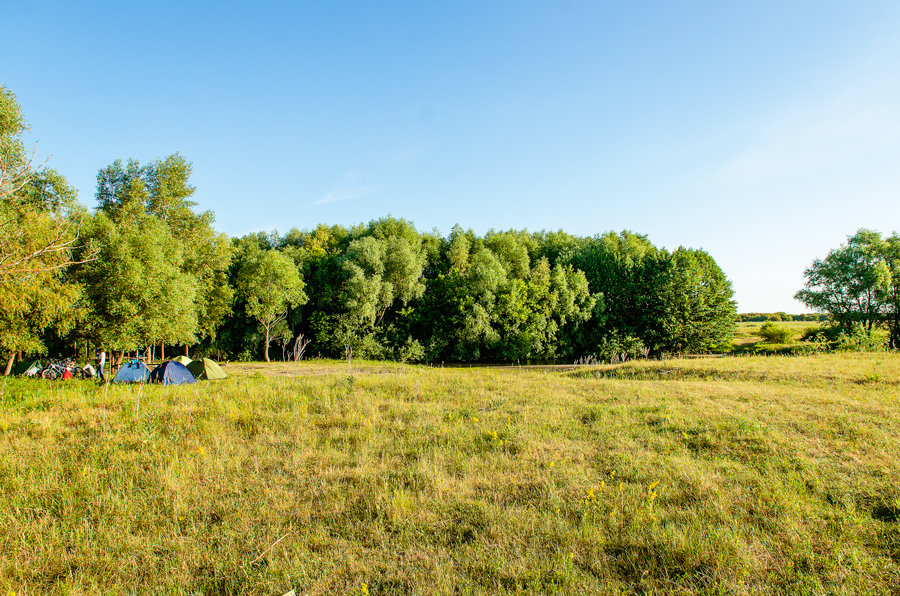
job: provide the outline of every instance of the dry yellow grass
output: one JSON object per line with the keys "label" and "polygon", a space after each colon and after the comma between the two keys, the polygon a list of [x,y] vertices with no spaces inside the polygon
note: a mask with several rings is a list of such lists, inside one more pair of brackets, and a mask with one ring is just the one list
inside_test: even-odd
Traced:
{"label": "dry yellow grass", "polygon": [[895,354],[841,354],[800,358],[764,357],[634,363],[569,370],[424,368],[381,363],[355,363],[349,379],[346,362],[229,366],[230,380],[184,387],[109,387],[16,380],[3,385],[0,411],[0,594],[182,593],[187,594],[319,594],[538,593],[881,594],[898,590],[900,551],[900,358]]}

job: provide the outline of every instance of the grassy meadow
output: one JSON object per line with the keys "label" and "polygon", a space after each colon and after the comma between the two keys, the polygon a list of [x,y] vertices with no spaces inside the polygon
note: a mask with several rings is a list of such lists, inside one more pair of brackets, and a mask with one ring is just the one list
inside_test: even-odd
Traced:
{"label": "grassy meadow", "polygon": [[815,330],[824,329],[824,324],[819,322],[801,321],[779,321],[773,323],[776,327],[787,330],[790,335],[790,341],[783,344],[775,344],[767,343],[760,333],[760,329],[767,322],[738,322],[736,325],[734,339],[732,345],[734,353],[777,352],[801,345],[800,339],[807,330]]}
{"label": "grassy meadow", "polygon": [[334,362],[228,366],[229,380],[178,387],[100,386],[88,381],[50,382],[17,378],[0,382],[0,594],[276,594],[478,594],[483,593],[642,594],[888,594],[900,590],[900,355],[847,353],[799,357],[748,357],[625,363],[616,366],[521,368],[434,368],[382,363],[347,364]]}

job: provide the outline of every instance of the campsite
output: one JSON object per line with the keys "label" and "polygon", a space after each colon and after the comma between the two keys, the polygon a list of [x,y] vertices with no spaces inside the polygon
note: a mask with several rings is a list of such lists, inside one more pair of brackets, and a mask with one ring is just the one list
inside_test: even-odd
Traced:
{"label": "campsite", "polygon": [[900,1],[628,2],[246,2],[47,0],[0,3],[4,58],[0,72],[0,596],[415,596],[547,595],[649,596],[900,596],[900,67]]}

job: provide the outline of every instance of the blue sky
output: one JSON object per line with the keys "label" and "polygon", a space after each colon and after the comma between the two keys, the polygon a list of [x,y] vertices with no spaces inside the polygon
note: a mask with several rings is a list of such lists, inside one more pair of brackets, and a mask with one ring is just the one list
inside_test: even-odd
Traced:
{"label": "blue sky", "polygon": [[848,2],[369,2],[197,3],[49,2],[0,0],[0,82],[15,92],[31,126],[29,141],[78,189],[82,202],[93,207],[96,171],[118,158],[146,161],[180,151],[193,165],[199,207],[215,211],[218,230],[233,235],[271,229],[310,228],[320,223],[352,225],[390,214],[446,235],[455,223],[482,233],[490,229],[560,229],[582,236],[629,228],[672,250],[681,244],[709,251],[733,282],[740,311],[804,311],[791,297],[803,284],[803,269],[863,226],[889,234],[900,226],[900,2]]}

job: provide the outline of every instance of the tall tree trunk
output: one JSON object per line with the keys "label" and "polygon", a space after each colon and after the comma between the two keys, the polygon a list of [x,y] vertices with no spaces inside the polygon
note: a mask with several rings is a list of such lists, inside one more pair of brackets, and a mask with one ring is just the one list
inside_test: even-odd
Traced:
{"label": "tall tree trunk", "polygon": [[12,352],[7,362],[4,373],[4,376],[9,376],[15,359],[16,353],[17,352]]}
{"label": "tall tree trunk", "polygon": [[161,350],[160,357],[161,361],[165,361],[165,344],[163,343],[161,343]]}
{"label": "tall tree trunk", "polygon": [[189,347],[186,343],[184,346],[184,355],[185,357],[189,357]]}
{"label": "tall tree trunk", "polygon": [[270,331],[270,326],[266,325],[265,328],[265,348],[264,353],[266,362],[270,362],[269,353]]}

